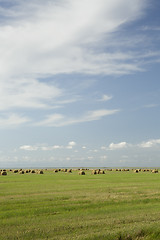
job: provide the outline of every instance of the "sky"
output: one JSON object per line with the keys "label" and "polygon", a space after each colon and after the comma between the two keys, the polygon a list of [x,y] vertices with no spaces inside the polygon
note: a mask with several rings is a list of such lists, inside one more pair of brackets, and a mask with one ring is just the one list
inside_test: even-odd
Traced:
{"label": "sky", "polygon": [[160,167],[160,129],[159,125],[160,113],[160,17],[159,13],[160,5],[159,0],[80,0],[0,0],[0,168],[37,167]]}

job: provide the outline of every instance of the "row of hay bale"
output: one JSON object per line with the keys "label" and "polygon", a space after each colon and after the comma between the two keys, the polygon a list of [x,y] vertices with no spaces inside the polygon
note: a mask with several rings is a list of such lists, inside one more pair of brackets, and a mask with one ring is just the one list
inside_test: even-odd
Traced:
{"label": "row of hay bale", "polygon": [[105,171],[100,169],[96,169],[92,170],[91,174],[93,175],[100,174],[105,174]]}
{"label": "row of hay bale", "polygon": [[40,174],[44,174],[44,171],[40,169],[41,170],[37,169],[36,170],[34,169],[23,169],[25,170],[21,169],[15,169],[11,171],[14,173],[24,174],[27,173],[31,173],[35,174],[33,173]]}
{"label": "row of hay bale", "polygon": [[[91,171],[92,176],[93,175],[100,174],[105,174],[105,171],[100,169],[95,169]],[[78,174],[81,175],[85,175],[85,171],[81,169]]]}
{"label": "row of hay bale", "polygon": [[133,170],[135,173],[144,172],[149,172],[154,173],[158,173],[158,169],[135,169]]}
{"label": "row of hay bale", "polygon": [[126,172],[130,171],[130,169],[115,169],[115,171],[119,171]]}
{"label": "row of hay bale", "polygon": [[128,171],[127,172],[131,170],[128,168],[121,168],[123,169],[119,168],[111,169],[113,168],[108,168],[104,170],[109,171],[124,171],[122,172],[126,171],[124,172]]}
{"label": "row of hay bale", "polygon": [[56,173],[60,172],[61,170],[61,172],[72,173],[72,169],[54,169],[53,171]]}

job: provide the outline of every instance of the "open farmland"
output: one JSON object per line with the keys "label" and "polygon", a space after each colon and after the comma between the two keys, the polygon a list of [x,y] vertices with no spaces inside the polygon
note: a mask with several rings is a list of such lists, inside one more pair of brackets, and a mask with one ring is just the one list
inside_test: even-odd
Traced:
{"label": "open farmland", "polygon": [[8,171],[6,176],[0,175],[0,239],[9,240],[19,239],[23,240],[40,239],[54,239],[59,240],[84,239],[88,240],[111,239],[117,240],[124,239],[128,240],[139,239],[160,239],[160,173],[142,172],[135,173],[134,171],[105,171],[105,174],[100,174],[92,175],[90,170],[85,171],[85,175],[78,175],[79,171],[66,172],[49,170],[45,170],[43,174],[34,174],[30,173],[21,174]]}

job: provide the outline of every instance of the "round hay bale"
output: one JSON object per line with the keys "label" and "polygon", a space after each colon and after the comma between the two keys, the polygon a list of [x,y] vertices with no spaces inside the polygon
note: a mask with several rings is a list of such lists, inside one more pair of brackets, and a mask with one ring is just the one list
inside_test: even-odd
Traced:
{"label": "round hay bale", "polygon": [[102,170],[98,169],[96,171],[97,174],[100,174],[100,171]]}
{"label": "round hay bale", "polygon": [[38,174],[39,173],[40,174],[44,174],[43,170],[39,170]]}
{"label": "round hay bale", "polygon": [[152,170],[152,173],[158,173],[158,171],[159,170],[156,169]]}
{"label": "round hay bale", "polygon": [[35,173],[35,170],[33,169],[32,168],[31,173]]}
{"label": "round hay bale", "polygon": [[5,175],[3,176],[7,175],[7,172],[6,171],[1,171],[1,175]]}
{"label": "round hay bale", "polygon": [[68,169],[67,171],[68,173],[72,173],[72,169]]}
{"label": "round hay bale", "polygon": [[16,169],[12,171],[14,172],[12,173],[18,173],[18,169]]}
{"label": "round hay bale", "polygon": [[56,173],[60,171],[57,169],[54,170],[55,174]]}
{"label": "round hay bale", "polygon": [[29,173],[29,170],[25,170],[25,173]]}
{"label": "round hay bale", "polygon": [[104,170],[100,170],[99,174],[105,174],[105,171]]}
{"label": "round hay bale", "polygon": [[22,170],[18,172],[20,173],[18,174],[22,174],[26,173]]}
{"label": "round hay bale", "polygon": [[92,170],[91,174],[94,175],[98,174],[97,173],[97,171],[96,170]]}
{"label": "round hay bale", "polygon": [[139,171],[140,170],[136,169],[135,168],[134,173],[139,173]]}
{"label": "round hay bale", "polygon": [[77,174],[81,175],[85,175],[85,171],[82,170]]}

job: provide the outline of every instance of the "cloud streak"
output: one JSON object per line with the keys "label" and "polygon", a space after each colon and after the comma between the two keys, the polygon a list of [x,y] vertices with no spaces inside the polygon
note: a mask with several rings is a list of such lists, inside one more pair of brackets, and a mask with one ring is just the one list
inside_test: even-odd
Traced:
{"label": "cloud streak", "polygon": [[80,116],[76,118],[70,118],[64,115],[60,114],[56,114],[50,115],[44,120],[36,123],[36,126],[42,126],[55,127],[59,127],[76,124],[78,123],[89,122],[99,120],[103,117],[115,114],[121,110],[115,109],[114,110],[100,109],[100,110],[90,111],[84,115]]}

